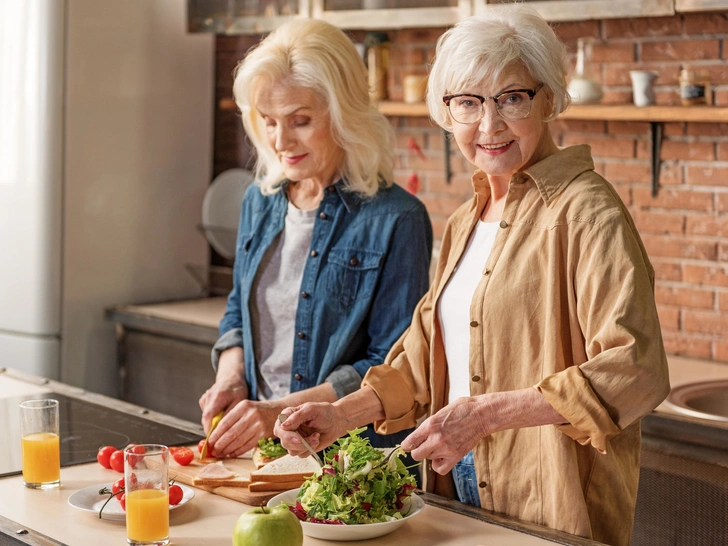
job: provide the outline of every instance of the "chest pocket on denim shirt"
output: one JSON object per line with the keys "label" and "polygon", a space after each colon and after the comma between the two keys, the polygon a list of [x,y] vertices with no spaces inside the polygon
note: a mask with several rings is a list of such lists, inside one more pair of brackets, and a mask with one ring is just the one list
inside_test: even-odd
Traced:
{"label": "chest pocket on denim shirt", "polygon": [[371,296],[377,283],[380,267],[385,253],[369,250],[347,249],[338,249],[334,248],[329,253],[324,282],[327,290],[334,297],[339,299],[343,305],[348,306],[356,301]]}

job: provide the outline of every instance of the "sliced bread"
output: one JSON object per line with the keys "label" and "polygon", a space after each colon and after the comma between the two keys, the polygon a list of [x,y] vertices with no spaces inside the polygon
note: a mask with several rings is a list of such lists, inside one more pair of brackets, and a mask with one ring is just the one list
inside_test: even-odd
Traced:
{"label": "sliced bread", "polygon": [[252,482],[289,482],[302,481],[307,477],[312,475],[320,468],[318,464],[311,456],[303,458],[286,454],[279,458],[250,473],[250,478]]}
{"label": "sliced bread", "polygon": [[286,482],[251,482],[248,486],[248,490],[251,492],[284,491],[300,488],[304,481],[304,479]]}
{"label": "sliced bread", "polygon": [[237,474],[227,469],[221,461],[206,465],[193,480],[193,485],[200,486],[211,486],[215,487],[219,486],[240,487],[244,487],[250,485],[250,478],[246,475]]}
{"label": "sliced bread", "polygon": [[276,457],[268,457],[263,455],[258,448],[254,448],[252,455],[252,459],[257,469],[261,468],[267,464],[285,455],[281,455]]}

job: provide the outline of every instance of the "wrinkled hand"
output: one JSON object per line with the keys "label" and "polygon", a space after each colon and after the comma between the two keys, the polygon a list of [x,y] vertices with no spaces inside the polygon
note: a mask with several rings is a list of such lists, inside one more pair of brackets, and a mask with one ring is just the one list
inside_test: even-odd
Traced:
{"label": "wrinkled hand", "polygon": [[216,457],[237,457],[256,447],[259,439],[273,437],[273,427],[281,408],[276,402],[266,401],[254,401],[245,399],[239,402],[229,411],[225,415],[211,435],[209,442],[213,447]]}
{"label": "wrinkled hand", "polygon": [[433,470],[442,475],[450,471],[467,453],[473,449],[480,439],[491,433],[478,417],[479,413],[476,409],[479,405],[475,398],[463,397],[446,406],[423,422],[420,426],[403,441],[401,445],[402,449],[410,453],[415,460],[420,461],[426,458],[431,461]]}
{"label": "wrinkled hand", "polygon": [[217,381],[199,398],[199,404],[202,411],[202,424],[206,435],[208,433],[212,419],[216,415],[221,411],[225,411],[226,413],[241,401],[246,399],[248,394],[247,386],[244,381],[237,379],[228,379],[226,380]]}
{"label": "wrinkled hand", "polygon": [[273,433],[281,440],[281,444],[288,450],[291,455],[307,456],[308,452],[302,445],[298,436],[290,431],[296,431],[304,437],[315,450],[319,451],[329,446],[346,433],[345,419],[339,414],[340,410],[332,404],[323,402],[308,403],[295,407],[288,407],[280,412],[288,416],[284,423],[280,423],[277,419]]}

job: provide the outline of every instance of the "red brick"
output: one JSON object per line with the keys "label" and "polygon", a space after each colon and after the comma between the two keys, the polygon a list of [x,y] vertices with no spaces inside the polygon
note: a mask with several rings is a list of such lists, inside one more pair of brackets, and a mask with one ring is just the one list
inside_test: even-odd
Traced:
{"label": "red brick", "polygon": [[661,157],[667,159],[695,160],[698,161],[711,161],[715,160],[715,147],[713,142],[697,141],[688,139],[684,141],[672,140],[664,140],[662,144],[661,153]]}
{"label": "red brick", "polygon": [[679,63],[671,62],[653,62],[649,63],[641,61],[630,63],[607,63],[602,65],[602,83],[606,86],[632,86],[629,70],[647,70],[657,72],[658,75],[654,82],[654,86],[663,86],[670,85],[677,86],[678,79],[681,68]]}
{"label": "red brick", "polygon": [[728,106],[728,90],[714,90],[713,93],[714,97],[713,98],[713,104],[717,106]]}
{"label": "red brick", "polygon": [[687,135],[692,136],[702,136],[713,137],[728,136],[728,124],[724,123],[687,123]]}
{"label": "red brick", "polygon": [[655,105],[662,106],[676,106],[681,105],[679,96],[677,90],[673,91],[674,90],[665,91],[657,90],[655,94],[656,98]]}
{"label": "red brick", "polygon": [[643,207],[663,208],[677,210],[693,210],[710,212],[713,208],[713,196],[712,192],[686,191],[669,188],[661,188],[657,196],[653,197],[649,188],[635,188],[633,192],[633,198],[636,206]]}
{"label": "red brick", "polygon": [[728,237],[728,217],[720,217],[709,215],[702,214],[698,215],[688,215],[686,219],[686,227],[685,232],[690,235],[698,235],[718,237]]}
{"label": "red brick", "polygon": [[680,322],[680,311],[678,308],[661,305],[657,305],[657,309],[659,321],[662,328],[668,330],[679,330]]}
{"label": "red brick", "polygon": [[714,12],[710,13],[706,13],[684,14],[684,32],[688,35],[697,35],[724,34],[728,33],[728,12]]}
{"label": "red brick", "polygon": [[718,299],[718,308],[722,311],[728,311],[728,291],[722,291],[717,293]]}
{"label": "red brick", "polygon": [[717,147],[716,156],[718,161],[728,161],[728,142],[716,142]]}
{"label": "red brick", "polygon": [[635,155],[635,142],[633,139],[610,137],[603,137],[595,135],[570,135],[564,137],[564,145],[590,144],[593,157],[618,158],[633,158]]}
{"label": "red brick", "polygon": [[686,309],[682,314],[682,324],[684,332],[691,332],[719,336],[728,332],[728,313],[723,313],[712,311],[706,311]]}
{"label": "red brick", "polygon": [[606,132],[607,123],[605,121],[591,120],[580,120],[572,119],[568,120],[562,119],[558,119],[551,125],[557,125],[560,131],[571,133],[595,133],[602,134]]}
{"label": "red brick", "polygon": [[728,362],[728,341],[716,340],[713,344],[714,348],[713,353],[713,359],[717,361],[724,362]]}
{"label": "red brick", "polygon": [[619,184],[617,185],[613,185],[623,203],[628,206],[631,206],[632,202],[632,197],[631,193],[632,189],[630,184]]}
{"label": "red brick", "polygon": [[446,196],[427,196],[421,195],[420,198],[425,205],[430,215],[449,217],[463,202],[464,200],[461,198]]}
{"label": "red brick", "polygon": [[437,216],[431,217],[431,221],[433,229],[433,237],[437,240],[441,240],[444,233],[447,222],[447,217]]}
{"label": "red brick", "polygon": [[641,60],[648,61],[674,60],[679,61],[686,61],[710,59],[715,59],[719,58],[720,45],[720,40],[694,40],[682,39],[675,41],[651,42],[643,43],[641,47]]}
{"label": "red brick", "polygon": [[391,66],[404,67],[420,66],[424,67],[426,60],[425,56],[426,52],[424,48],[420,48],[412,46],[401,47],[397,46],[390,49],[390,58]]}
{"label": "red brick", "polygon": [[716,196],[716,210],[719,212],[728,212],[728,193],[718,193]]}
{"label": "red brick", "polygon": [[683,234],[684,218],[683,214],[637,210],[632,213],[633,218],[640,233],[663,234],[678,234]]}
{"label": "red brick", "polygon": [[682,268],[680,264],[673,261],[665,261],[657,258],[655,259],[650,259],[655,270],[655,276],[658,281],[682,281]]}
{"label": "red brick", "polygon": [[433,27],[431,28],[422,28],[402,29],[390,34],[390,39],[392,43],[405,44],[414,44],[418,43],[423,44],[435,44],[437,40],[445,31],[445,29],[440,27]]}
{"label": "red brick", "polygon": [[712,309],[714,304],[715,294],[712,290],[703,290],[672,286],[668,286],[658,283],[655,289],[655,299],[658,304],[695,308]]}
{"label": "red brick", "polygon": [[724,287],[728,287],[728,266],[712,265],[702,265],[686,263],[683,266],[683,273],[684,281],[693,284],[717,286]]}
{"label": "red brick", "polygon": [[[728,83],[728,68],[726,65],[725,61],[719,61],[715,64],[700,65],[700,70],[707,70],[709,75],[709,80],[712,86],[720,85],[724,85]],[[724,41],[724,48],[725,46],[725,39]]]}
{"label": "red brick", "polygon": [[604,42],[602,43],[595,43],[592,48],[592,54],[591,61],[595,63],[626,62],[633,62],[636,60],[635,51],[635,46],[631,43],[622,43]]}
{"label": "red brick", "polygon": [[687,166],[686,173],[686,183],[691,185],[710,186],[724,186],[728,187],[728,167],[698,166]]}
{"label": "red brick", "polygon": [[607,126],[607,131],[609,134],[622,135],[645,135],[650,133],[650,124],[647,122],[623,121],[608,121]]}
{"label": "red brick", "polygon": [[723,240],[718,243],[718,260],[722,262],[728,262],[728,242]]}
{"label": "red brick", "polygon": [[609,89],[605,89],[602,98],[601,103],[605,105],[617,105],[632,104],[632,95],[631,91],[618,91]]}
{"label": "red brick", "polygon": [[563,41],[574,41],[582,37],[588,38],[591,37],[598,38],[600,35],[600,22],[596,20],[588,20],[590,21],[565,22],[553,23],[552,27],[557,36]]}
{"label": "red brick", "polygon": [[464,200],[471,198],[473,194],[473,189],[471,181],[471,177],[464,174],[455,175],[451,177],[450,183],[446,183],[444,173],[427,173],[426,180],[424,186],[428,194],[445,194],[460,197]]}
{"label": "red brick", "polygon": [[682,333],[663,331],[663,342],[667,353],[677,355],[703,359],[710,359],[712,356],[712,345],[710,340],[696,336],[689,335]]}
{"label": "red brick", "polygon": [[655,256],[675,258],[713,261],[717,259],[718,253],[717,243],[714,241],[707,241],[703,239],[683,237],[676,237],[668,235],[656,235],[648,233],[641,234],[641,235],[649,256]]}
{"label": "red brick", "polygon": [[679,17],[637,17],[628,19],[607,19],[603,21],[604,27],[604,36],[609,39],[620,38],[642,38],[648,36],[661,36],[678,35],[682,32],[681,25],[681,21]]}
{"label": "red brick", "polygon": [[651,168],[649,164],[641,161],[616,161],[605,163],[605,178],[613,183],[623,182],[640,183],[650,184],[651,176]]}

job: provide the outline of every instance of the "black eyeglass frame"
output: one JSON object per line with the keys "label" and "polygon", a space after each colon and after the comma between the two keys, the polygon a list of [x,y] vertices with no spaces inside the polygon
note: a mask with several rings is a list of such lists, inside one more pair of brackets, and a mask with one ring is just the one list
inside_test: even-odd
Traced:
{"label": "black eyeglass frame", "polygon": [[[504,91],[493,96],[487,97],[466,93],[447,95],[443,96],[442,100],[449,110],[450,102],[452,99],[465,96],[478,99],[481,103],[481,110],[483,115],[476,121],[480,121],[484,115],[484,104],[486,100],[493,99],[498,114],[502,116],[497,102],[499,98],[505,95],[513,93],[526,93],[531,101],[530,105],[536,95],[543,87],[545,83],[541,82],[533,89],[515,89]],[[518,119],[524,119],[530,115],[531,110],[529,107],[529,112],[524,117]],[[453,117],[453,119],[458,123],[464,123],[459,121]],[[512,122],[516,120],[508,120]],[[476,122],[468,122],[472,124]]]}

